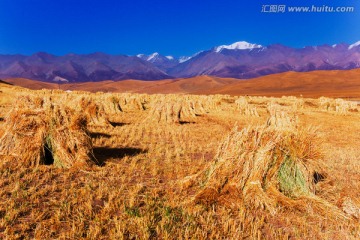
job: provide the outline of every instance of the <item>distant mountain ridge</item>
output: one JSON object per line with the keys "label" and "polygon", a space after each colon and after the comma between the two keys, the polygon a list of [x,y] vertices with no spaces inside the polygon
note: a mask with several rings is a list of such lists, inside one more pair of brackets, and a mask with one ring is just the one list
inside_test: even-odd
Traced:
{"label": "distant mountain ridge", "polygon": [[246,79],[289,71],[304,72],[319,70],[346,70],[360,68],[360,41],[350,45],[345,43],[333,45],[325,45],[300,48],[293,48],[278,44],[266,46],[241,41],[228,45],[222,45],[198,53],[190,57],[184,57],[176,58],[172,56],[164,56],[158,53],[154,53],[149,55],[141,54],[134,56],[105,54],[100,52],[91,54],[69,54],[62,56],[57,56],[43,52],[36,53],[30,56],[18,55],[0,55],[0,78],[25,78],[49,82],[94,82],[106,80],[122,80],[126,79],[155,80],[190,77],[205,75],[230,78]]}
{"label": "distant mountain ridge", "polygon": [[317,98],[321,96],[345,98],[360,101],[360,69],[354,69],[352,70],[335,70],[303,72],[289,72],[269,75],[247,80],[240,81],[234,78],[221,78],[209,76],[199,76],[191,78],[182,78],[159,81],[126,80],[122,81],[102,81],[100,85],[98,82],[72,83],[58,84],[38,81],[20,78],[7,79],[6,81],[14,85],[36,90],[44,89],[61,89],[66,91],[115,92],[145,93],[150,94],[195,94],[210,95],[217,94],[269,96],[274,96],[278,97],[285,96],[299,96]]}

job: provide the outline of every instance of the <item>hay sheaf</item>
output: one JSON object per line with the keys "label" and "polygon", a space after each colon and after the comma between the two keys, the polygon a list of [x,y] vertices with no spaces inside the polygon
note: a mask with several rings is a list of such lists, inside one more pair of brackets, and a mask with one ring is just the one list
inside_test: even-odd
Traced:
{"label": "hay sheaf", "polygon": [[206,113],[205,109],[203,107],[199,102],[188,99],[169,100],[165,98],[156,101],[151,104],[149,112],[147,116],[144,121],[147,122],[155,122],[161,124],[168,124],[187,123],[191,123],[196,122],[196,118]]}
{"label": "hay sheaf", "polygon": [[267,121],[267,126],[268,126],[277,130],[294,130],[298,126],[299,122],[298,116],[296,114],[293,110],[275,103],[272,102],[267,105],[267,110],[270,115]]}
{"label": "hay sheaf", "polygon": [[[76,165],[83,165],[90,166],[97,162],[93,156],[92,143],[86,128],[87,120],[85,115],[67,107],[56,106],[52,105],[49,109],[41,108],[31,109],[23,107],[14,107],[6,119],[4,126],[4,132],[0,140],[0,154],[4,160],[14,162],[28,166],[36,166],[40,164],[53,164],[56,166],[66,168]],[[34,106],[34,104],[29,105]]]}
{"label": "hay sheaf", "polygon": [[241,115],[250,116],[254,116],[259,117],[259,115],[256,107],[250,104],[247,98],[245,97],[239,97],[235,102],[237,110],[239,110]]}
{"label": "hay sheaf", "polygon": [[348,101],[345,100],[340,98],[334,99],[324,97],[320,97],[318,100],[318,103],[321,109],[326,110],[324,111],[332,112],[338,115],[347,115],[351,112],[356,112],[358,111],[357,107],[358,107],[356,102]]}
{"label": "hay sheaf", "polygon": [[54,158],[54,165],[67,168],[77,164],[91,165],[97,162],[93,154],[93,148],[91,139],[87,130],[87,117],[84,115],[76,112],[69,108],[55,107],[52,112],[53,116],[50,123],[49,132],[47,135],[46,140],[50,148]]}
{"label": "hay sheaf", "polygon": [[89,98],[81,98],[79,101],[79,105],[85,115],[87,116],[88,120],[88,124],[91,126],[102,126],[106,127],[111,125],[110,124],[108,120],[108,114],[101,105]]}
{"label": "hay sheaf", "polygon": [[30,166],[34,166],[43,163],[45,154],[44,147],[46,132],[48,128],[48,124],[46,121],[46,115],[44,110],[21,110],[17,109],[10,112],[7,118],[4,127],[4,132],[0,140],[0,154],[3,159],[10,158],[23,164]]}
{"label": "hay sheaf", "polygon": [[218,203],[228,205],[235,205],[239,208],[245,208],[248,212],[263,211],[273,215],[280,210],[288,209],[306,212],[311,211],[331,217],[346,219],[345,215],[338,207],[315,195],[315,185],[326,176],[322,162],[322,155],[316,143],[317,136],[315,130],[311,129],[296,132],[284,131],[278,131],[268,127],[249,127],[239,131],[235,127],[221,145],[213,163],[200,174],[197,179],[203,187],[195,198],[195,203],[208,204]]}

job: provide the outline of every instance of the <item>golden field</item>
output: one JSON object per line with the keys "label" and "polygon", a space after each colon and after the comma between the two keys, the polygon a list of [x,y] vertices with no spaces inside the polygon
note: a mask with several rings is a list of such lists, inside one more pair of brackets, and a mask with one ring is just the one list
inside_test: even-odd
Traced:
{"label": "golden field", "polygon": [[114,93],[65,92],[61,90],[30,90],[0,83],[0,239],[219,239],[360,239],[360,233],[360,111],[359,104],[341,99],[324,98],[239,96],[221,95],[194,95]]}

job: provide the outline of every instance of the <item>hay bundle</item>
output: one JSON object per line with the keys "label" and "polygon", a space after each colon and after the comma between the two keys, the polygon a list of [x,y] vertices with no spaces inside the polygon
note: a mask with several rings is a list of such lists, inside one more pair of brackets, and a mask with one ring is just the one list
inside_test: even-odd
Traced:
{"label": "hay bundle", "polygon": [[321,96],[323,97],[321,97],[318,99],[319,103],[321,109],[328,111],[331,109],[332,101],[332,99],[328,98]]}
{"label": "hay bundle", "polygon": [[150,111],[144,121],[147,122],[153,122],[165,124],[180,123],[180,117],[181,105],[177,102],[167,102],[163,101],[159,101],[154,103],[151,107]]}
{"label": "hay bundle", "polygon": [[6,160],[15,162],[29,166],[35,166],[41,164],[53,164],[59,167],[67,168],[79,164],[91,165],[96,162],[92,152],[92,143],[86,129],[86,118],[85,116],[66,107],[62,108],[53,105],[51,108],[46,110],[42,109],[24,109],[14,108],[8,116],[4,127],[5,131],[0,140],[0,154]]}
{"label": "hay bundle", "polygon": [[145,105],[147,101],[146,95],[142,94],[121,94],[118,99],[119,104],[121,107],[123,111],[127,112],[138,111],[142,111],[146,109]]}
{"label": "hay bundle", "polygon": [[197,101],[200,105],[201,103],[201,107],[204,109],[204,113],[209,113],[209,112],[214,110],[218,110],[219,107],[221,103],[221,100],[217,99],[212,95],[213,96],[197,96],[196,102]]}
{"label": "hay bundle", "polygon": [[348,101],[338,98],[339,99],[335,99],[333,105],[334,103],[335,112],[336,114],[341,115],[346,115],[348,114],[350,110],[354,110],[357,109],[357,104],[353,102]]}
{"label": "hay bundle", "polygon": [[[164,98],[157,101],[151,105],[149,113],[145,120],[146,122],[150,121],[160,123],[164,123],[168,124],[175,123],[191,123],[195,122],[197,116],[203,115],[199,113],[202,113],[206,111],[202,109],[200,105],[193,101],[181,99],[177,100],[171,100]],[[200,110],[196,108],[199,106]]]}
{"label": "hay bundle", "polygon": [[309,210],[334,217],[344,217],[343,213],[335,206],[320,198],[315,195],[315,185],[319,179],[313,176],[326,176],[321,161],[322,156],[316,144],[316,131],[311,129],[300,132],[279,132],[267,127],[249,128],[239,131],[235,127],[221,145],[213,163],[201,173],[199,180],[204,187],[194,200],[198,203],[207,204],[216,202],[227,204],[230,198],[234,198],[231,204],[236,204],[237,208],[246,209],[251,214],[259,210],[273,214],[283,208],[297,209],[301,211]]}
{"label": "hay bundle", "polygon": [[75,164],[79,164],[92,165],[93,163],[97,163],[94,157],[93,152],[92,142],[87,130],[87,118],[86,116],[67,107],[63,107],[55,106],[52,112],[51,111],[52,116],[48,132],[46,136],[46,142],[50,149],[54,160],[54,165],[66,168],[73,166]]}
{"label": "hay bundle", "polygon": [[194,99],[190,99],[185,103],[188,103],[190,109],[193,109],[195,115],[197,116],[201,116],[209,112],[209,108],[204,105],[204,102],[207,100],[203,100],[201,99],[196,98]]}
{"label": "hay bundle", "polygon": [[338,115],[345,115],[349,114],[350,111],[357,111],[357,103],[355,102],[347,101],[343,99],[339,98],[335,99],[332,99],[324,97],[320,97],[319,99],[319,103],[321,108],[326,111],[333,112]]}
{"label": "hay bundle", "polygon": [[349,107],[350,109],[348,110],[353,111],[357,112],[358,110],[358,103],[354,101],[349,101]]}
{"label": "hay bundle", "polygon": [[195,103],[192,101],[188,101],[184,100],[186,101],[177,101],[175,105],[180,107],[179,116],[180,123],[181,122],[189,122],[187,123],[195,122],[196,120],[196,116],[202,115],[204,111],[203,110],[199,110],[197,111]]}
{"label": "hay bundle", "polygon": [[92,99],[84,97],[80,99],[79,104],[83,112],[87,117],[89,122],[89,125],[94,126],[106,126],[104,127],[110,126],[110,124],[107,119],[108,117],[102,106],[98,104],[94,101]]}
{"label": "hay bundle", "polygon": [[95,100],[96,102],[107,115],[115,115],[120,113],[123,111],[120,104],[120,99],[114,94],[105,94],[107,95],[103,95]]}
{"label": "hay bundle", "polygon": [[6,119],[6,123],[4,126],[4,132],[0,140],[0,155],[5,158],[10,158],[20,162],[28,166],[34,166],[40,164],[45,163],[45,151],[44,146],[48,124],[46,120],[46,116],[45,111],[41,110],[19,109],[11,111]]}
{"label": "hay bundle", "polygon": [[44,98],[43,98],[36,96],[25,95],[22,95],[18,96],[13,106],[14,106],[20,109],[35,109],[42,108],[44,104]]}
{"label": "hay bundle", "polygon": [[296,110],[300,110],[304,108],[305,101],[303,100],[305,99],[300,98],[295,100],[294,99],[293,105],[293,109]]}
{"label": "hay bundle", "polygon": [[292,130],[292,129],[297,127],[299,121],[297,115],[293,112],[291,112],[287,109],[279,105],[274,103],[270,103],[267,108],[268,112],[269,112],[270,116],[267,121],[267,125],[271,127],[275,128],[278,130]]}
{"label": "hay bundle", "polygon": [[249,104],[248,100],[244,97],[239,97],[235,102],[237,108],[240,112],[241,115],[250,116],[254,116],[258,117],[259,115],[256,107],[250,104]]}
{"label": "hay bundle", "polygon": [[300,97],[301,98],[298,98],[294,96],[282,96],[281,100],[285,100],[284,103],[290,105],[292,110],[295,111],[300,110],[304,108],[304,99]]}

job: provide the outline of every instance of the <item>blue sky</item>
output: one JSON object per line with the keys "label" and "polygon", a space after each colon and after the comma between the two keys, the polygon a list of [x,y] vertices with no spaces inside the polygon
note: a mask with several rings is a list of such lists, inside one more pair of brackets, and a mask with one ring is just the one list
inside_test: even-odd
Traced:
{"label": "blue sky", "polygon": [[[231,43],[243,40],[264,45],[279,43],[295,47],[301,47],[311,45],[331,44],[343,42],[352,43],[360,40],[360,0],[223,0],[219,1],[207,0],[170,0],[164,1],[152,0],[32,0],[0,0],[0,54],[30,54],[40,51],[44,51],[58,55],[69,53],[89,53],[99,51],[114,54],[121,54],[134,55],[138,53],[148,54],[157,51],[165,55],[173,55],[177,56],[190,55],[198,51],[208,49],[214,46]],[[261,13],[262,5],[274,5],[283,4],[289,6],[321,6],[325,5],[334,6],[352,6],[356,8],[354,13]]]}

